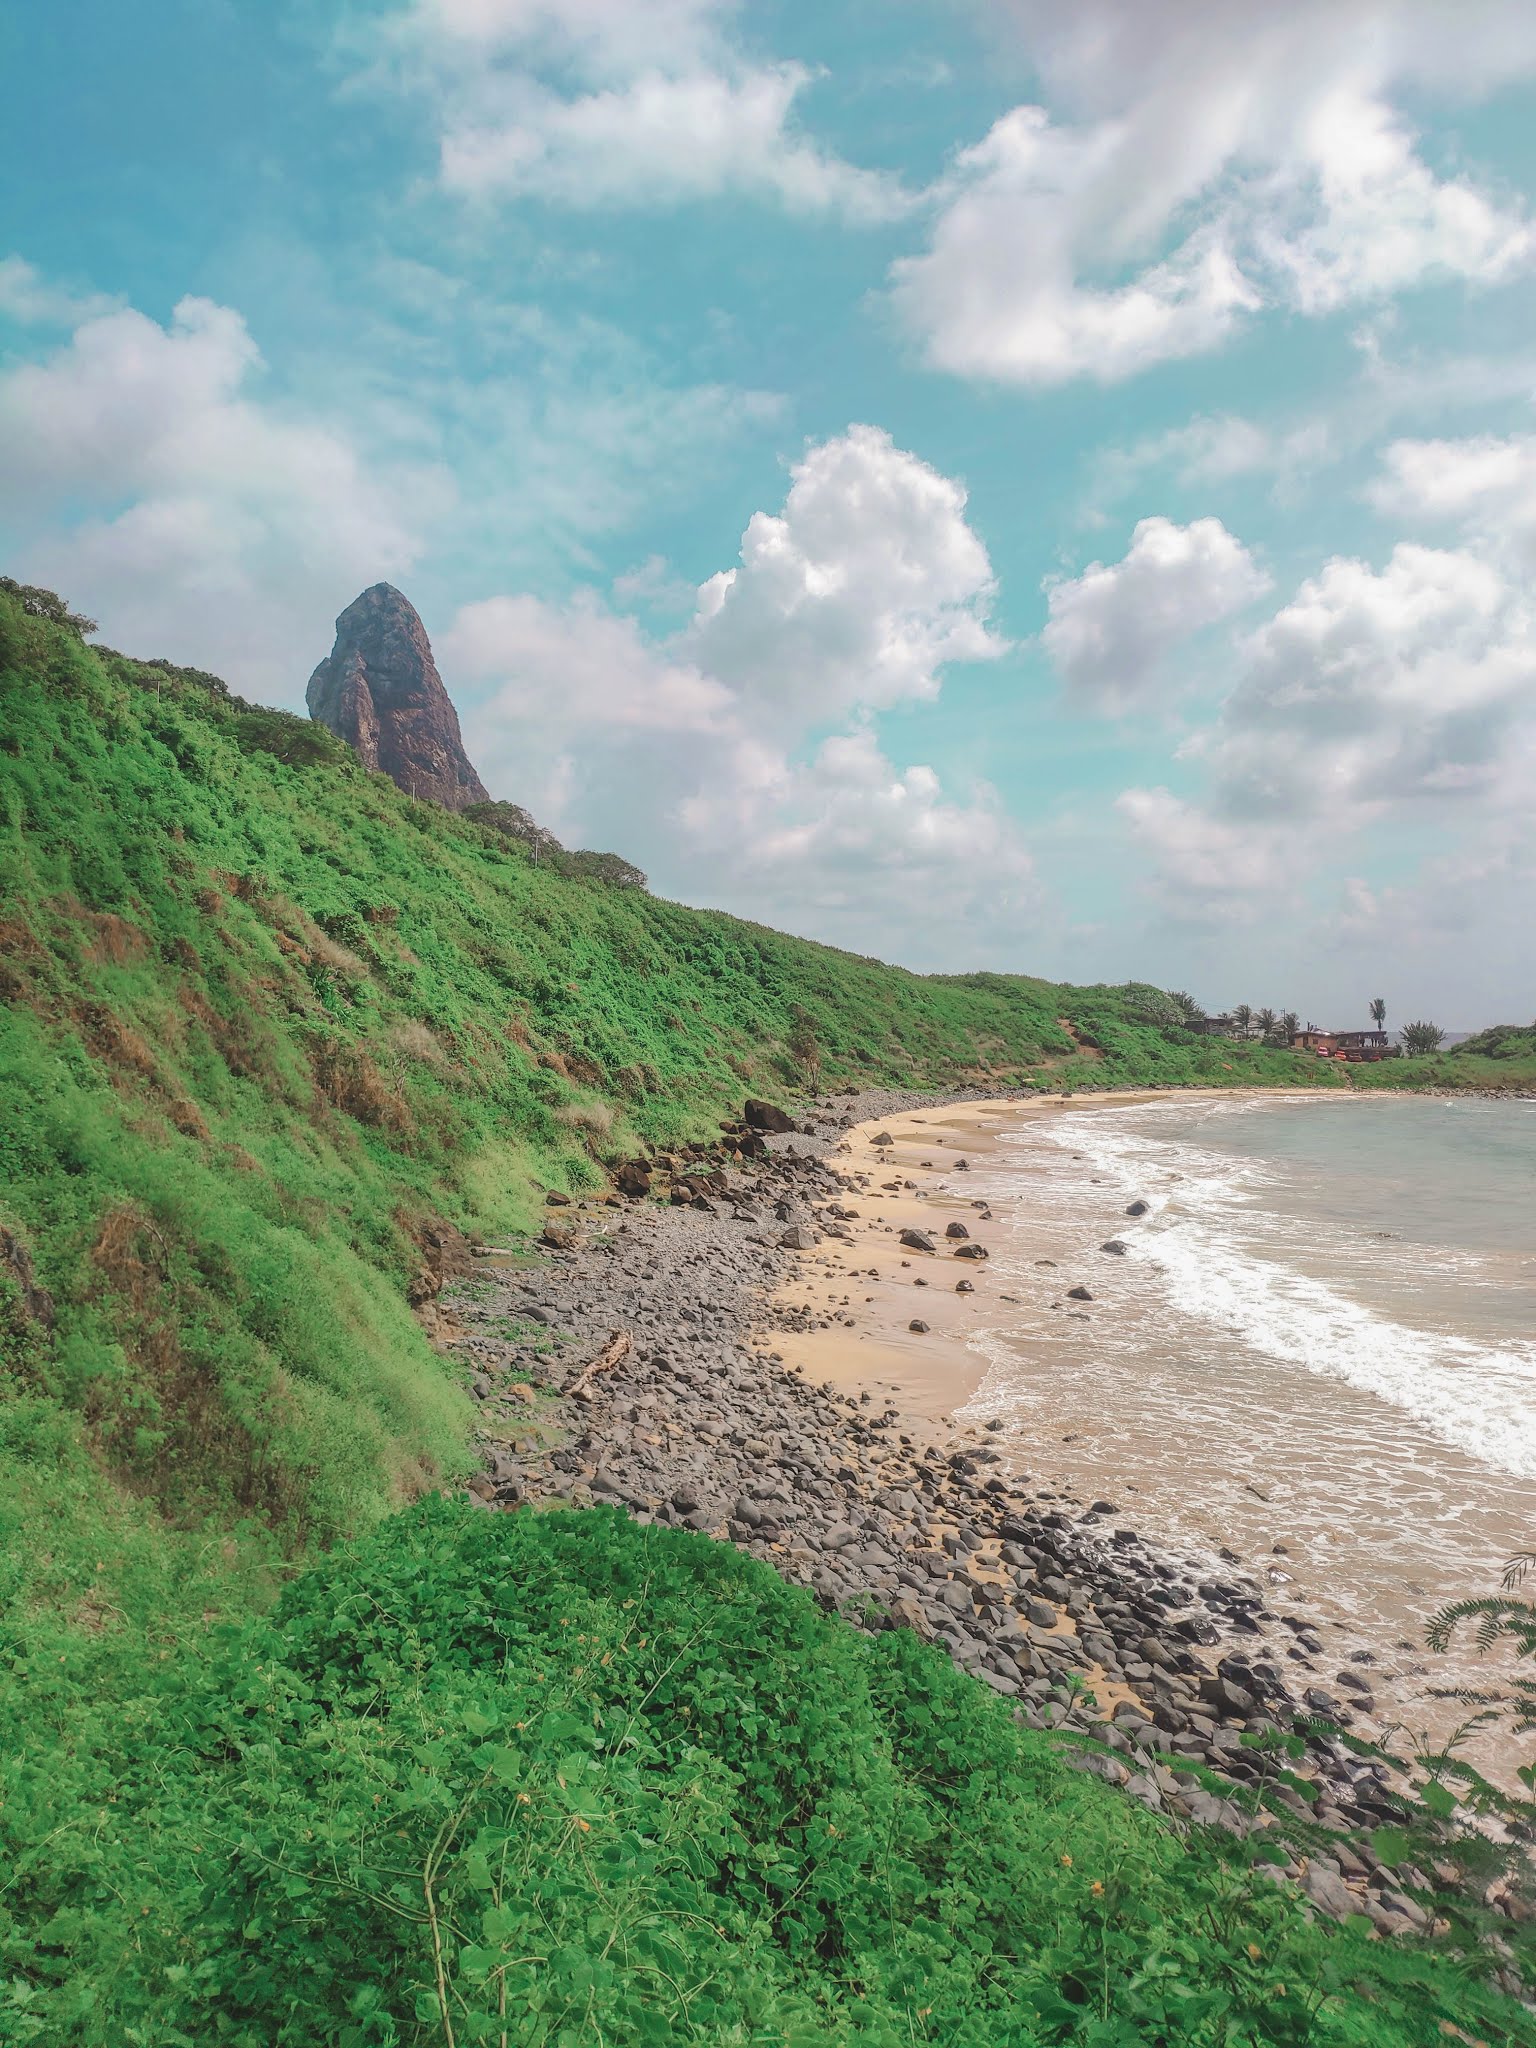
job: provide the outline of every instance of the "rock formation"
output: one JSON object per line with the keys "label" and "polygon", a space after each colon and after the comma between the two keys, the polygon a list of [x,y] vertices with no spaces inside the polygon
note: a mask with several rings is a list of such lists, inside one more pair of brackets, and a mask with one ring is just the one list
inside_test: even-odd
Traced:
{"label": "rock formation", "polygon": [[490,799],[464,750],[457,714],[437,672],[426,632],[412,604],[393,586],[381,582],[364,591],[338,618],[334,650],[314,671],[305,697],[311,716],[349,744],[368,768],[385,772],[405,793],[458,810]]}

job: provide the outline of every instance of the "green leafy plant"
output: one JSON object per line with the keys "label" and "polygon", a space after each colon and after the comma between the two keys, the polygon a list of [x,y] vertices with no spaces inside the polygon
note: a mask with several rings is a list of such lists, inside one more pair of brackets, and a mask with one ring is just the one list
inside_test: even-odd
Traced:
{"label": "green leafy plant", "polygon": [[1420,1056],[1438,1051],[1443,1042],[1445,1034],[1439,1026],[1424,1021],[1415,1021],[1404,1025],[1401,1036],[1404,1053],[1410,1056]]}
{"label": "green leafy plant", "polygon": [[[1528,1574],[1536,1564],[1536,1553],[1518,1553],[1506,1564],[1500,1594],[1468,1598],[1445,1606],[1431,1620],[1425,1634],[1430,1649],[1444,1654],[1463,1623],[1475,1623],[1474,1642],[1478,1655],[1487,1655],[1503,1644],[1510,1646],[1517,1661],[1536,1661],[1536,1603],[1520,1593]],[[1517,1733],[1536,1729],[1536,1676],[1516,1672],[1511,1681],[1511,1709]],[[1536,1770],[1523,1773],[1527,1782],[1536,1785]]]}
{"label": "green leafy plant", "polygon": [[[1071,1765],[1049,1739],[1016,1728],[1007,1705],[905,1631],[861,1634],[754,1561],[690,1533],[637,1528],[615,1512],[491,1515],[438,1499],[423,1503],[297,1577],[270,1616],[187,1628],[165,1658],[99,1637],[65,1685],[50,1678],[44,1719],[11,1666],[0,1667],[0,1839],[8,1874],[0,2026],[45,2048],[122,2043],[495,2044],[588,2048],[762,2042],[1104,2047],[1409,2048],[1452,2027],[1513,2045],[1523,2016],[1469,1968],[1317,1923],[1218,1832],[1181,1833]],[[34,1671],[47,1667],[57,1641],[32,1620],[24,1644]]]}

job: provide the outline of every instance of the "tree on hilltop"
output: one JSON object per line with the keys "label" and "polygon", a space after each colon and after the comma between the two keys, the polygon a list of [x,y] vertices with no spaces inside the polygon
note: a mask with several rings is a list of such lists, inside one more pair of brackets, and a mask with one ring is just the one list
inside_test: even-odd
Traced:
{"label": "tree on hilltop", "polygon": [[1245,1040],[1251,1037],[1254,1020],[1254,1013],[1249,1005],[1244,1003],[1235,1006],[1231,1014],[1233,1022],[1240,1037]]}
{"label": "tree on hilltop", "polygon": [[24,613],[63,627],[82,638],[98,631],[97,622],[70,609],[66,601],[56,593],[43,587],[27,585],[6,576],[0,576],[0,591],[17,602]]}
{"label": "tree on hilltop", "polygon": [[1385,1028],[1386,1008],[1385,999],[1379,996],[1370,1000],[1369,1011],[1375,1026],[1379,1030]]}

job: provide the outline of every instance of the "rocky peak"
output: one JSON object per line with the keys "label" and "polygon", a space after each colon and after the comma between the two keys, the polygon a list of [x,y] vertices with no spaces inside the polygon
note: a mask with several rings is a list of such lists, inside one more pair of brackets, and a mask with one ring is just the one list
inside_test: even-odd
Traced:
{"label": "rocky peak", "polygon": [[457,714],[439,676],[423,624],[411,603],[393,586],[380,582],[365,591],[338,616],[336,640],[331,654],[318,665],[308,685],[306,700],[311,716],[349,744],[368,768],[386,773],[405,793],[458,810],[490,799],[464,750]]}

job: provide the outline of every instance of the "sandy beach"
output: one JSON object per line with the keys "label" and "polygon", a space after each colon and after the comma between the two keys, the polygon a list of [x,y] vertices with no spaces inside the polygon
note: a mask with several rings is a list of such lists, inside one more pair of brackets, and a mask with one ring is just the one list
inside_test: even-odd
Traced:
{"label": "sandy beach", "polygon": [[[589,1503],[736,1544],[863,1628],[910,1628],[1010,1702],[1023,1725],[1093,1736],[1084,1763],[1175,1819],[1276,1832],[1285,1873],[1329,1913],[1366,1912],[1384,1935],[1427,1926],[1425,1911],[1373,1854],[1372,1830],[1400,1818],[1404,1771],[1357,1753],[1336,1730],[1376,1739],[1403,1714],[1405,1660],[1376,1653],[1347,1616],[1316,1606],[1254,1543],[1180,1541],[1132,1486],[1083,1487],[1073,1428],[1053,1447],[1041,1430],[1015,1431],[987,1409],[987,1364],[970,1340],[1010,1304],[1001,1268],[1058,1227],[1031,1189],[1029,1134],[1086,1099],[973,1100],[947,1106],[890,1095],[823,1101],[761,1155],[721,1163],[719,1145],[657,1162],[649,1195],[582,1199],[554,1209],[539,1255],[485,1253],[472,1279],[443,1293],[437,1337],[470,1371],[483,1465],[467,1488],[490,1511]],[[1250,1744],[1286,1729],[1300,1738],[1280,1804],[1332,1838],[1286,1837],[1282,1815],[1255,1800],[1271,1768]],[[1039,1314],[1074,1316],[1075,1261],[1038,1269]],[[1090,1097],[1094,1117],[1156,1097]],[[1082,1356],[1100,1348],[1093,1323],[1083,1326]],[[925,1234],[932,1251],[900,1243],[902,1230]]]}
{"label": "sandy beach", "polygon": [[[1151,1094],[1092,1097],[1036,1096],[1027,1101],[985,1100],[924,1108],[857,1124],[835,1150],[838,1167],[859,1190],[844,1203],[843,1234],[802,1255],[774,1306],[787,1313],[811,1309],[816,1324],[777,1331],[772,1347],[788,1365],[842,1389],[878,1391],[915,1416],[950,1425],[987,1378],[986,1361],[964,1347],[997,1288],[987,1260],[961,1260],[944,1233],[951,1222],[964,1223],[974,1242],[985,1245],[998,1211],[970,1193],[965,1176],[997,1152],[999,1134],[1025,1131],[1071,1103],[1075,1108],[1159,1099]],[[902,1229],[923,1230],[941,1247],[933,1257],[900,1244]],[[927,1333],[911,1331],[913,1320],[928,1323]],[[963,1281],[974,1291],[956,1292]]]}
{"label": "sandy beach", "polygon": [[[1236,1387],[1227,1412],[1182,1423],[1138,1406],[1146,1353],[1106,1365],[1104,1334],[1121,1335],[1131,1271],[1059,1208],[1064,1156],[1045,1128],[1064,1114],[1114,1117],[1137,1105],[1239,1099],[1222,1090],[962,1102],[868,1119],[847,1130],[831,1155],[849,1191],[819,1227],[839,1233],[800,1253],[773,1301],[758,1351],[814,1383],[892,1403],[934,1440],[990,1442],[1009,1472],[1077,1508],[1106,1495],[1160,1541],[1219,1560],[1242,1558],[1278,1599],[1300,1603],[1373,1662],[1375,1734],[1398,1726],[1443,1740],[1466,1720],[1467,1707],[1443,1696],[1455,1686],[1486,1687],[1492,1674],[1464,1646],[1452,1665],[1422,1653],[1424,1621],[1445,1600],[1488,1590],[1518,1536],[1526,1488],[1437,1446],[1438,1475],[1420,1480],[1416,1499],[1388,1500],[1416,1483],[1356,1461],[1364,1396],[1311,1381],[1292,1389],[1308,1420],[1337,1411],[1333,1441],[1320,1429],[1314,1457]],[[1466,1750],[1489,1775],[1508,1780],[1514,1756],[1507,1734],[1478,1736]],[[1105,1183],[1100,1230],[1123,1229],[1124,1192]],[[1026,1415],[1009,1398],[1023,1371],[1032,1394]],[[1085,1199],[1101,1184],[1087,1162],[1077,1169]],[[901,1243],[902,1231],[923,1232],[933,1252]],[[1385,1542],[1391,1513],[1403,1526],[1394,1546]],[[1312,1091],[1284,1091],[1293,1100],[1317,1099]],[[977,1244],[992,1257],[958,1256]],[[1376,1428],[1392,1437],[1390,1410]]]}

